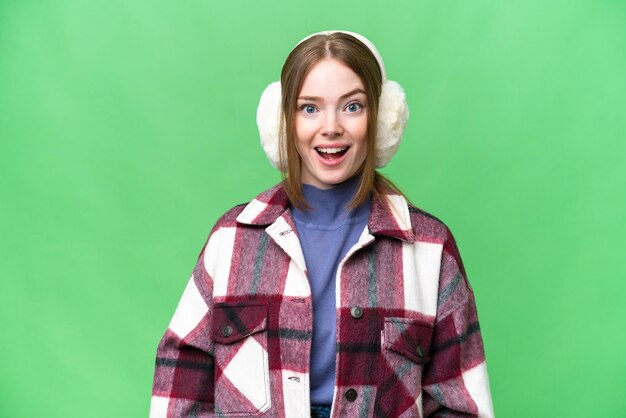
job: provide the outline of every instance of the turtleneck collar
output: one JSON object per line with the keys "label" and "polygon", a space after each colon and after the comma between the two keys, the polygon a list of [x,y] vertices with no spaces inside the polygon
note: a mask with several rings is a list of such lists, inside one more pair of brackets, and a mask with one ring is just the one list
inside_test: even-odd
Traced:
{"label": "turtleneck collar", "polygon": [[300,222],[328,227],[337,226],[353,221],[357,221],[362,217],[368,217],[370,212],[371,198],[356,208],[351,210],[347,208],[358,190],[360,180],[360,176],[357,175],[329,189],[320,189],[312,185],[306,184],[302,184],[302,193],[311,209],[305,210],[293,208],[293,215],[296,220]]}

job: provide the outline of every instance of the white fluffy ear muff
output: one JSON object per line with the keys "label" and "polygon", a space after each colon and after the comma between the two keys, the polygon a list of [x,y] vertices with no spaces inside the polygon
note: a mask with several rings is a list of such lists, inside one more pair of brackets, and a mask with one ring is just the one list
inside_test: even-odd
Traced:
{"label": "white fluffy ear muff", "polygon": [[398,83],[387,79],[383,84],[379,101],[376,142],[376,168],[382,168],[388,163],[398,150],[409,115],[409,111],[404,91]]}
{"label": "white fluffy ear muff", "polygon": [[[257,115],[256,119],[262,146],[270,163],[276,168],[282,171],[286,171],[287,167],[281,167],[280,162],[279,143],[279,124],[281,121],[281,86],[279,80],[270,84],[262,93],[257,110]],[[284,155],[286,155],[286,150],[284,150]]]}
{"label": "white fluffy ear muff", "polygon": [[[329,34],[335,32],[342,32],[355,37],[365,44],[371,51],[377,60],[383,76],[383,82],[379,101],[378,120],[376,130],[377,151],[376,160],[376,168],[383,168],[395,154],[399,147],[409,114],[409,110],[404,91],[397,82],[386,79],[386,74],[382,58],[372,43],[360,34],[344,31],[326,31],[312,34],[301,40],[298,44],[313,36],[320,34]],[[287,167],[281,167],[279,155],[279,124],[283,123],[281,112],[281,87],[279,81],[271,83],[263,92],[257,110],[257,124],[262,146],[271,164],[276,168],[282,171],[286,171]]]}

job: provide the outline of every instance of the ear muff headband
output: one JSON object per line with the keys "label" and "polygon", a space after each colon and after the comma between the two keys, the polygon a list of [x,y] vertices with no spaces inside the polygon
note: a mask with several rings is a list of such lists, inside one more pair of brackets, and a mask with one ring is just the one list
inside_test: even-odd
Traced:
{"label": "ear muff headband", "polygon": [[[409,115],[409,111],[404,91],[398,83],[387,79],[383,60],[376,48],[368,39],[358,33],[337,30],[318,32],[310,35],[301,40],[296,46],[314,36],[322,34],[327,35],[337,32],[345,33],[356,38],[368,47],[378,62],[382,76],[381,95],[379,99],[378,120],[376,130],[376,167],[380,168],[385,166],[395,154],[400,144]],[[281,109],[281,89],[280,80],[270,84],[262,93],[257,111],[257,124],[262,146],[271,164],[276,168],[282,171],[286,171],[287,167],[281,167],[279,156],[279,124],[282,118]]]}

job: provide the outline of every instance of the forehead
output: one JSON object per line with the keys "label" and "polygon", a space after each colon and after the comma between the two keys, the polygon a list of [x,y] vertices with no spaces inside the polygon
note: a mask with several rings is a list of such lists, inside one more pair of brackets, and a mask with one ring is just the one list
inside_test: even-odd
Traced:
{"label": "forehead", "polygon": [[326,58],[313,65],[305,77],[300,91],[300,95],[314,95],[325,94],[341,96],[344,93],[356,89],[364,89],[363,83],[359,77],[355,72],[342,62],[333,58]]}

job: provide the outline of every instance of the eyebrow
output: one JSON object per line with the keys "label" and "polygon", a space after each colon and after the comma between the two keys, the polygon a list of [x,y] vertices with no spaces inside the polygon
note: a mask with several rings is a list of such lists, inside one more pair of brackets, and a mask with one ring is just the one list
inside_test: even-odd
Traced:
{"label": "eyebrow", "polygon": [[[367,94],[364,90],[360,88],[356,88],[338,98],[341,100],[358,93]],[[319,101],[323,101],[323,98],[315,96],[300,96],[296,99],[298,100]]]}

